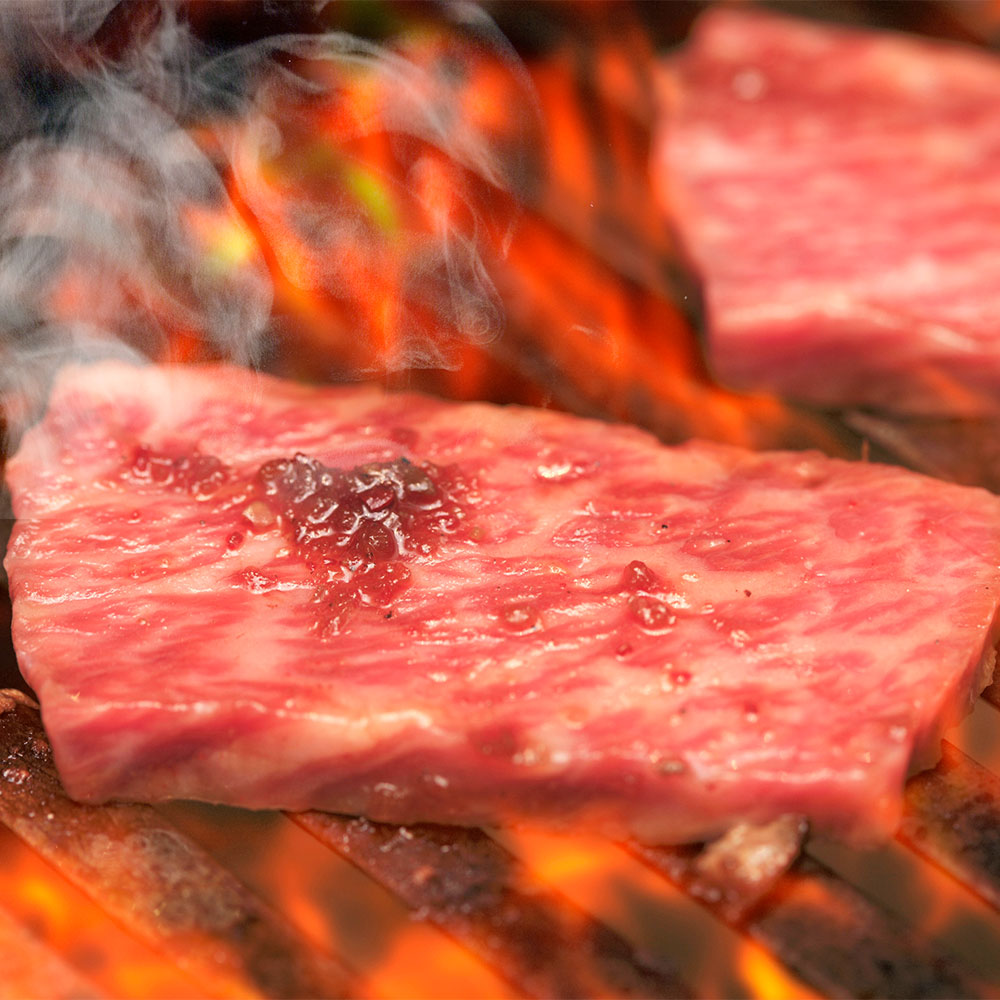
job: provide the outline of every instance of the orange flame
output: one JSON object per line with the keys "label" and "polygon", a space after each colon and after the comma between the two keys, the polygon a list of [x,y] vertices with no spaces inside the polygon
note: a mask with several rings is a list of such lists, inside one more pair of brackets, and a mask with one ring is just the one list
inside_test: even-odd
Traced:
{"label": "orange flame", "polygon": [[[697,435],[758,446],[811,443],[837,453],[842,445],[820,424],[766,396],[749,397],[723,391],[708,382],[691,327],[662,280],[663,263],[674,253],[665,225],[651,202],[647,173],[650,101],[641,84],[651,69],[652,51],[641,31],[612,32],[595,17],[597,112],[585,110],[575,51],[564,46],[530,68],[542,112],[544,140],[527,148],[523,86],[504,59],[489,52],[459,50],[464,84],[456,93],[462,133],[450,154],[423,136],[392,134],[393,80],[372,67],[312,61],[301,72],[328,92],[304,102],[278,90],[266,91],[258,105],[258,118],[231,132],[224,144],[236,150],[227,186],[243,221],[192,213],[191,222],[216,265],[237,264],[259,249],[271,269],[280,346],[273,367],[283,374],[312,378],[371,376],[459,397],[542,403],[641,424],[670,441]],[[465,294],[434,271],[415,283],[414,261],[436,245],[447,258],[449,242],[470,246],[487,284],[496,284],[506,318],[499,334],[445,300]],[[520,217],[510,194],[462,165],[472,137],[543,170]],[[416,24],[398,47],[421,71],[407,100],[440,101],[438,62],[456,55],[453,40],[438,28]],[[637,241],[627,249],[602,243],[602,217],[621,219]],[[591,117],[598,112],[608,135],[606,147],[595,151]],[[460,285],[468,273],[447,278]]]}
{"label": "orange flame", "polygon": [[778,963],[758,946],[747,941],[740,950],[739,966],[741,975],[751,996],[757,1000],[813,1000],[819,996],[788,975]]}
{"label": "orange flame", "polygon": [[387,952],[383,954],[375,970],[366,981],[367,989],[372,997],[388,1000],[405,997],[415,1000],[502,1000],[519,995],[488,970],[470,954],[429,926],[414,923],[400,932],[393,940]]}
{"label": "orange flame", "polygon": [[814,994],[787,973],[780,982],[789,992],[771,995],[765,991],[779,983],[780,968],[773,963],[766,969],[771,978],[765,978],[766,955],[760,947],[712,917],[705,909],[617,845],[595,837],[556,835],[523,827],[503,833],[503,838],[526,863],[532,873],[557,889],[586,911],[597,915],[648,956],[660,955],[665,963],[675,965],[682,977],[693,984],[700,996],[778,996],[812,998]]}
{"label": "orange flame", "polygon": [[115,924],[94,904],[5,828],[0,828],[0,846],[4,859],[1,906],[30,933],[50,948],[83,977],[111,995],[157,998],[194,998],[206,996],[235,996],[227,981],[195,983],[169,963],[132,938]]}

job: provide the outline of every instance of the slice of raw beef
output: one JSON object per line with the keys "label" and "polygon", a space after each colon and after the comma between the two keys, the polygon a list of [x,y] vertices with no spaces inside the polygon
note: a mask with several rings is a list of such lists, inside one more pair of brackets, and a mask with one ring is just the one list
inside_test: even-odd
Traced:
{"label": "slice of raw beef", "polygon": [[707,836],[739,820],[758,822],[792,812],[849,835],[880,834],[893,828],[908,765],[987,681],[997,632],[1000,498],[889,467],[834,461],[816,454],[759,454],[704,443],[668,449],[641,432],[543,411],[452,403],[361,388],[312,389],[225,367],[138,368],[110,363],[67,371],[58,381],[45,421],[28,433],[7,471],[17,518],[7,560],[14,605],[14,639],[25,677],[37,692],[65,785],[80,799],[194,797],[253,807],[322,808],[392,821],[488,822],[523,816],[671,841]]}
{"label": "slice of raw beef", "polygon": [[669,63],[662,124],[654,158],[654,180],[705,285],[709,361],[720,379],[734,386],[764,389],[823,407],[871,406],[911,413],[964,414],[1000,410],[1000,60],[974,50],[897,35],[851,30],[729,8],[714,9],[699,19],[686,49]]}

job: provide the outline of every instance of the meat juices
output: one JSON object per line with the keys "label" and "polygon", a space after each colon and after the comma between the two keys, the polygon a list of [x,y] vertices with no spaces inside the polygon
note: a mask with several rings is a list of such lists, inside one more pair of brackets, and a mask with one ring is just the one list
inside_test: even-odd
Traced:
{"label": "meat juices", "polygon": [[688,45],[667,64],[664,109],[653,165],[654,183],[704,283],[709,363],[721,381],[737,387],[769,390],[794,400],[831,408],[866,406],[914,414],[1000,414],[1000,168],[1000,60],[980,51],[892,34],[852,30],[722,6],[700,17]]}
{"label": "meat juices", "polygon": [[14,605],[14,640],[24,675],[38,693],[61,775],[70,794],[85,800],[195,798],[252,807],[321,808],[387,820],[480,823],[521,816],[667,842],[706,837],[734,824],[801,812],[826,829],[861,839],[893,830],[911,757],[935,752],[938,729],[964,711],[988,679],[997,632],[1000,498],[892,468],[791,453],[758,454],[704,443],[669,449],[636,429],[526,409],[452,403],[364,388],[308,388],[226,367],[144,367],[107,363],[63,372],[44,421],[28,433],[7,469],[17,520],[7,559]]}

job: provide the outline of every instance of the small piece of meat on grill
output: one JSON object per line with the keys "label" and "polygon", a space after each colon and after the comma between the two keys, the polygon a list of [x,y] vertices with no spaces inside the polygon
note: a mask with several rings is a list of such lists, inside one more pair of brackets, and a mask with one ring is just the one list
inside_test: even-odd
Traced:
{"label": "small piece of meat on grill", "polygon": [[704,283],[709,363],[719,379],[732,386],[769,390],[791,399],[830,408],[866,406],[906,413],[963,415],[1000,412],[1000,171],[1000,59],[980,51],[888,33],[866,32],[725,7],[712,10],[700,18],[685,49],[666,64],[662,122],[654,153],[654,183]]}
{"label": "small piece of meat on grill", "polygon": [[481,823],[522,817],[636,836],[649,842],[688,841],[791,813],[848,836],[877,836],[894,828],[910,758],[935,752],[935,737],[988,681],[997,633],[1000,498],[894,468],[832,460],[817,454],[757,453],[706,443],[667,449],[641,431],[539,410],[458,404],[364,388],[309,388],[223,366],[140,368],[105,362],[62,374],[44,420],[28,433],[6,469],[17,519],[7,558],[14,608],[14,642],[25,677],[38,694],[59,769],[70,794],[83,800],[197,798],[251,807],[318,808],[393,822]]}

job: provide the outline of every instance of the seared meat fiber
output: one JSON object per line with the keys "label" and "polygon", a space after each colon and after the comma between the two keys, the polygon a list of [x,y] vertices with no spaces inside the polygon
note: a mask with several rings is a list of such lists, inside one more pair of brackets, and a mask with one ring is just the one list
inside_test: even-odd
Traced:
{"label": "seared meat fiber", "polygon": [[312,389],[227,367],[138,368],[107,363],[63,372],[44,421],[29,432],[7,469],[17,520],[7,559],[14,605],[14,639],[24,675],[37,692],[65,786],[80,799],[193,797],[252,807],[322,808],[385,820],[478,823],[523,816],[670,841],[707,837],[740,821],[762,822],[790,812],[851,836],[879,835],[893,829],[910,757],[934,749],[934,736],[986,682],[997,632],[1000,498],[893,468],[831,460],[816,454],[757,454],[707,443],[667,449],[640,431],[543,411],[450,403],[364,388]]}
{"label": "seared meat fiber", "polygon": [[701,17],[685,50],[668,64],[663,123],[654,163],[655,182],[705,284],[709,361],[721,380],[826,407],[871,406],[913,414],[1000,413],[1000,145],[1000,59],[978,51],[904,36],[846,29],[720,6]]}

